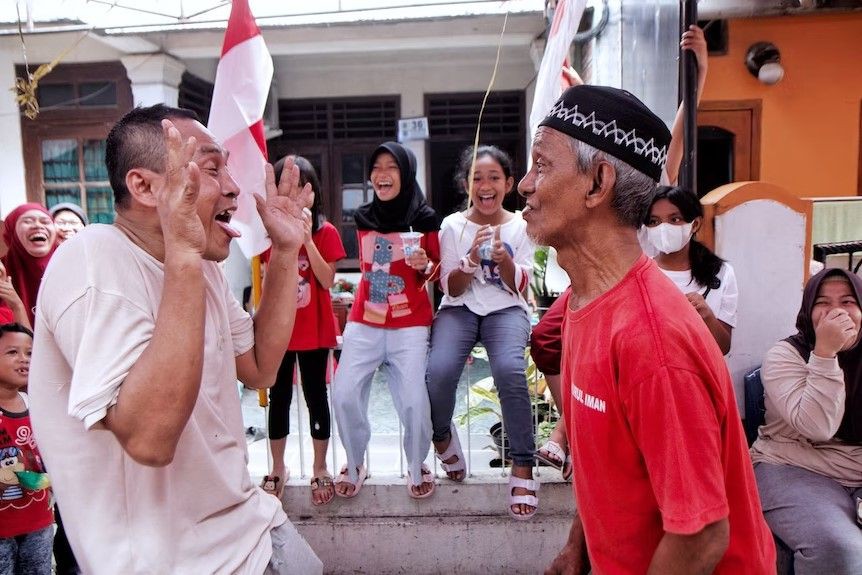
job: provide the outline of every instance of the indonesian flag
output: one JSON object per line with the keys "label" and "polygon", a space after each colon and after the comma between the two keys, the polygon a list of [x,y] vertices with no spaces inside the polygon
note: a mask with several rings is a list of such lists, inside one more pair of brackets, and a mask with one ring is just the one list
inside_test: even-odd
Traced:
{"label": "indonesian flag", "polygon": [[586,5],[586,0],[558,0],[537,78],[533,101],[529,119],[530,137],[534,136],[539,123],[543,120],[562,92],[563,83],[569,84],[567,78],[562,75],[562,68],[567,59],[570,46],[576,33]]}
{"label": "indonesian flag", "polygon": [[262,117],[264,112],[273,74],[272,60],[246,0],[233,0],[220,60],[217,69],[208,127],[229,152],[228,166],[241,191],[238,201],[238,209],[230,223],[243,234],[237,241],[245,256],[250,258],[261,253],[271,245],[256,209],[252,193],[265,194],[265,165],[267,156]]}

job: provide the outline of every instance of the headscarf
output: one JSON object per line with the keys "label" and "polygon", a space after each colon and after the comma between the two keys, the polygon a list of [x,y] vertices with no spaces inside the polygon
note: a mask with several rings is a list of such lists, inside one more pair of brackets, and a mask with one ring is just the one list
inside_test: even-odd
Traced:
{"label": "headscarf", "polygon": [[35,257],[29,254],[21,243],[16,232],[16,224],[21,215],[30,210],[37,210],[50,217],[49,213],[42,205],[35,203],[25,203],[14,209],[5,219],[3,231],[3,238],[9,250],[3,258],[3,262],[16,290],[24,305],[31,323],[35,328],[34,317],[34,308],[36,304],[36,298],[43,275],[48,263],[56,248],[56,241],[47,255],[40,257]]}
{"label": "headscarf", "polygon": [[372,155],[369,165],[369,175],[378,156],[383,153],[390,153],[395,159],[400,171],[400,191],[396,197],[388,201],[381,201],[375,193],[372,201],[359,207],[353,215],[358,229],[373,230],[382,233],[409,231],[412,226],[413,231],[426,233],[439,230],[440,220],[435,211],[426,203],[424,195],[416,179],[416,158],[410,150],[395,142],[386,142],[378,147]]}
{"label": "headscarf", "polygon": [[49,209],[49,213],[53,219],[57,213],[64,211],[69,211],[75,214],[85,226],[89,225],[89,221],[81,206],[73,203],[63,202],[65,203],[60,203],[53,206]]}
{"label": "headscarf", "polygon": [[[844,416],[835,437],[849,443],[862,444],[862,346],[858,342],[850,349],[838,353],[837,358],[844,375],[846,396]],[[833,276],[841,276],[848,280],[855,295],[858,304],[862,307],[862,278],[851,272],[837,268],[827,268],[810,278],[804,289],[801,307],[795,323],[799,333],[784,340],[796,349],[804,361],[808,361],[815,344],[815,329],[812,319],[812,312],[817,295],[823,282]]]}

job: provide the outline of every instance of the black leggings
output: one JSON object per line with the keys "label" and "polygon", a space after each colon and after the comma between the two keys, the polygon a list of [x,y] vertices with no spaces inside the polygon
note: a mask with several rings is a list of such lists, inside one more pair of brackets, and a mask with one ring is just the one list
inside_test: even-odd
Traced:
{"label": "black leggings", "polygon": [[270,390],[269,439],[283,439],[289,434],[289,410],[292,399],[294,367],[298,357],[303,392],[309,412],[310,433],[312,438],[323,440],[330,438],[330,413],[327,399],[326,368],[330,349],[319,349],[307,351],[286,352],[278,372],[275,384]]}

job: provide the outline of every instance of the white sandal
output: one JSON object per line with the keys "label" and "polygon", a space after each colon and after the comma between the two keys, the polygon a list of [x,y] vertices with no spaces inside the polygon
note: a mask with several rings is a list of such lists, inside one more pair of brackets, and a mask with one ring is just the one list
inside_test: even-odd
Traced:
{"label": "white sandal", "polygon": [[[446,450],[442,454],[434,452],[440,463],[441,467],[447,474],[447,477],[451,480],[459,482],[463,481],[466,476],[466,464],[456,428],[453,423],[450,428],[450,441]],[[450,473],[458,472],[463,470],[464,474],[460,479],[454,479],[448,475]],[[452,463],[446,463],[444,462],[454,456],[458,457],[456,461]]]}
{"label": "white sandal", "polygon": [[[533,479],[522,479],[510,473],[509,480],[509,503],[507,508],[511,517],[517,520],[522,521],[531,519],[536,513],[538,509],[538,499],[537,495],[540,488],[540,483]],[[518,514],[513,511],[512,505],[523,504],[533,507],[533,511],[526,514]],[[513,495],[514,488],[523,488],[534,492],[534,495]]]}
{"label": "white sandal", "polygon": [[[554,468],[560,470],[564,467],[568,457],[567,453],[557,441],[549,440],[541,447],[540,447],[536,454],[537,459]],[[545,451],[548,455],[541,452]]]}

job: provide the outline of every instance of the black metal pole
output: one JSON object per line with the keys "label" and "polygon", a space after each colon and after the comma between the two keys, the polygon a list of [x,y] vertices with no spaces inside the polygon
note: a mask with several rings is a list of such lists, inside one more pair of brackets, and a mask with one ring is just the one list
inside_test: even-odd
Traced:
{"label": "black metal pole", "polygon": [[[697,79],[698,72],[695,54],[689,50],[680,50],[680,83],[684,108],[684,134],[683,145],[684,149],[682,163],[679,176],[680,185],[689,188],[697,194]],[[680,35],[692,25],[697,25],[697,0],[681,0],[680,15]]]}

